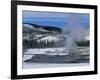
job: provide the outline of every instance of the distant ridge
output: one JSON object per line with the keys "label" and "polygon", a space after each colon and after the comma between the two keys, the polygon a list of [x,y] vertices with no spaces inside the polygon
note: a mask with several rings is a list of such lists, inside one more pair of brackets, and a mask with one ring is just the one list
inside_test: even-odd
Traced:
{"label": "distant ridge", "polygon": [[[43,29],[49,31],[54,31],[58,33],[61,33],[62,31],[62,29],[54,26],[47,26],[41,25],[30,23],[23,23],[23,25],[27,24],[28,25],[33,26],[33,28],[40,29],[38,28]],[[27,28],[28,28],[28,27],[27,26]]]}

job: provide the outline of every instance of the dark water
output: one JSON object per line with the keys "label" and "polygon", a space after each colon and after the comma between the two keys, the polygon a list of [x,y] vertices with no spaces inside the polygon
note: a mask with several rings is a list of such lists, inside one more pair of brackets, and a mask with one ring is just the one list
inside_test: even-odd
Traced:
{"label": "dark water", "polygon": [[24,61],[24,62],[29,63],[89,63],[89,55],[81,55],[77,57],[75,57],[67,55],[45,55],[41,54],[37,54],[30,59]]}

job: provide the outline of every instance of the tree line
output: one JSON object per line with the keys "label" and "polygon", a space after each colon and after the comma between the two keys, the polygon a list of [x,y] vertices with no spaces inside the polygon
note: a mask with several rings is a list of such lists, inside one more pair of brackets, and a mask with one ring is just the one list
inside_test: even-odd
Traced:
{"label": "tree line", "polygon": [[23,40],[23,48],[49,48],[60,47],[64,47],[65,43],[64,41],[49,41],[51,42],[48,41],[44,42],[46,41],[42,41],[38,42],[37,40]]}

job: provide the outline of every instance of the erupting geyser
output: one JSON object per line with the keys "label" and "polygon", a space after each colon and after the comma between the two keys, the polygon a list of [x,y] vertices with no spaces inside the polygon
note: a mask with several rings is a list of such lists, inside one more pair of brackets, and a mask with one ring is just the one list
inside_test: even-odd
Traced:
{"label": "erupting geyser", "polygon": [[66,36],[65,45],[65,51],[64,49],[65,54],[68,54],[72,56],[75,55],[77,56],[78,53],[76,41],[80,41],[84,38],[86,31],[83,27],[81,21],[83,15],[74,14],[70,14],[68,18],[67,24],[64,29],[64,35],[66,35],[65,38]]}

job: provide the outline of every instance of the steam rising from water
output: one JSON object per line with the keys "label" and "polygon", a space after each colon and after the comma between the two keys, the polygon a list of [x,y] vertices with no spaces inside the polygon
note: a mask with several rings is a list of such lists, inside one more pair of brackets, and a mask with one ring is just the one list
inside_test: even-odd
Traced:
{"label": "steam rising from water", "polygon": [[66,32],[70,32],[70,36],[71,36],[76,40],[78,41],[83,40],[83,39],[86,35],[87,29],[83,27],[85,26],[82,25],[82,17],[85,17],[82,15],[74,14],[70,14],[67,21],[67,24],[64,28],[65,33]]}
{"label": "steam rising from water", "polygon": [[65,40],[66,47],[65,45],[67,53],[71,54],[70,53],[70,52],[74,51],[78,50],[77,49],[76,50],[77,46],[75,42],[76,41],[78,41],[83,40],[86,35],[86,30],[82,25],[82,21],[81,23],[82,19],[81,21],[82,15],[70,14],[68,18],[67,24],[64,29],[64,33],[67,33],[65,34],[66,36],[66,42]]}

